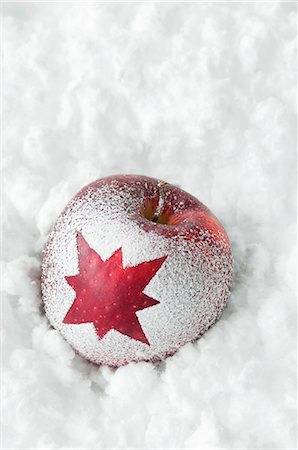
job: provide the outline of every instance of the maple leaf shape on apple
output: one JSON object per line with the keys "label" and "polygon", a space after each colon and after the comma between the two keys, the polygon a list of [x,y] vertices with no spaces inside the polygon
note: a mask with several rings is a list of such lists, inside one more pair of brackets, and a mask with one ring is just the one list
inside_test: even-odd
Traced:
{"label": "maple leaf shape on apple", "polygon": [[68,284],[74,289],[76,296],[74,301],[63,320],[64,324],[72,324],[93,323],[99,338],[103,338],[107,332],[113,329],[131,338],[150,345],[138,319],[136,312],[161,303],[143,293],[143,291],[165,261],[167,256],[144,262],[136,266],[123,267],[122,258],[122,249],[120,248],[114,252],[110,258],[105,261],[89,245],[82,234],[77,232],[77,243],[79,270],[77,275],[64,277]]}

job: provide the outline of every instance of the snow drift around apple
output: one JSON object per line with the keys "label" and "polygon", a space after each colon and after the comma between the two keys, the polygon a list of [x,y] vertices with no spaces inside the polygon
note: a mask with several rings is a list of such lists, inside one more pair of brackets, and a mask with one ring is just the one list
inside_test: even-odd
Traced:
{"label": "snow drift around apple", "polygon": [[46,314],[50,322],[80,354],[94,363],[118,366],[133,361],[158,361],[174,353],[183,345],[198,338],[219,318],[228,298],[232,275],[232,255],[227,234],[215,216],[197,199],[177,187],[149,177],[132,175],[121,175],[108,177],[94,182],[82,189],[70,202],[60,216],[50,235],[45,249],[42,270],[42,293]]}

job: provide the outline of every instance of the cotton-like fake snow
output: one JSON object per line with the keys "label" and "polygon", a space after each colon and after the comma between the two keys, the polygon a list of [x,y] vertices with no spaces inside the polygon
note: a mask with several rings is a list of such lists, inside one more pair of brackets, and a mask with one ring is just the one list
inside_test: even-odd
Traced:
{"label": "cotton-like fake snow", "polygon": [[[296,3],[84,3],[41,3],[5,3],[3,7],[4,164],[6,169],[3,260],[3,427],[3,448],[57,449],[66,448],[94,449],[109,448],[296,448],[296,389],[295,222]],[[132,364],[115,370],[90,364],[77,356],[56,330],[51,329],[42,310],[39,284],[41,253],[51,226],[72,196],[86,183],[113,173],[135,173],[149,175],[178,185],[197,197],[212,210],[224,225],[232,243],[235,270],[232,295],[221,319],[196,343],[188,344],[171,358],[156,366],[149,363]]]}

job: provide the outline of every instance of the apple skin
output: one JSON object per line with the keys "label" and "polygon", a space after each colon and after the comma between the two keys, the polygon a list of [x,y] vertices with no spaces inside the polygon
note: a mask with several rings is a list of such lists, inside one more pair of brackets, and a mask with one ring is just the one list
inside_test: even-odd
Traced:
{"label": "apple skin", "polygon": [[[206,206],[190,194],[175,186],[150,177],[134,175],[115,175],[98,180],[83,188],[69,203],[59,217],[51,232],[45,248],[42,269],[42,295],[46,314],[52,326],[56,328],[80,355],[97,364],[119,366],[134,361],[159,361],[175,353],[181,346],[198,338],[220,317],[229,295],[232,279],[232,255],[228,237],[222,225]],[[122,248],[124,266],[131,267],[160,257],[166,260],[144,290],[145,294],[156,300],[157,305],[137,312],[137,317],[148,340],[149,345],[112,329],[100,340],[96,334],[92,323],[70,324],[63,321],[75,297],[74,291],[66,282],[66,278],[78,274],[78,251],[76,237],[78,232],[82,234],[89,246],[106,262],[117,249]],[[126,312],[124,301],[117,315]]]}

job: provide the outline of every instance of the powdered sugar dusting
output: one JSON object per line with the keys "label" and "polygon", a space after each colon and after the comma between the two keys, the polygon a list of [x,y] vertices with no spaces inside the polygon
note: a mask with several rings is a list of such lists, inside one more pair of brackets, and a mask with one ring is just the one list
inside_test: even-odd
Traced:
{"label": "powdered sugar dusting", "polygon": [[[112,177],[105,180],[100,180],[86,187],[72,200],[59,218],[49,238],[44,257],[42,275],[42,290],[46,313],[52,325],[59,330],[77,351],[95,363],[119,365],[132,361],[147,360],[159,360],[173,353],[182,345],[199,337],[218,319],[227,300],[231,282],[232,266],[230,249],[224,231],[220,229],[217,236],[208,231],[192,224],[187,228],[183,225],[173,225],[155,224],[142,217],[140,212],[147,197],[159,195],[159,181],[141,176],[136,184],[133,177],[125,176],[119,181]],[[65,276],[77,274],[79,270],[76,240],[77,231],[81,231],[89,245],[106,261],[117,248],[122,248],[124,266],[134,266],[142,262],[155,259],[166,255],[167,259],[156,275],[146,287],[144,293],[161,302],[156,306],[139,311],[137,315],[150,344],[146,345],[112,329],[99,341],[92,324],[71,325],[62,323],[66,313],[74,299],[74,291],[67,284]],[[176,214],[184,210],[183,191],[173,186],[167,185],[165,199],[166,204],[172,207]],[[207,209],[193,197],[188,205],[206,213]]]}

